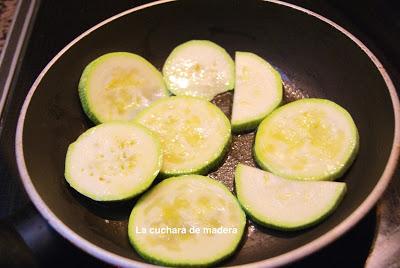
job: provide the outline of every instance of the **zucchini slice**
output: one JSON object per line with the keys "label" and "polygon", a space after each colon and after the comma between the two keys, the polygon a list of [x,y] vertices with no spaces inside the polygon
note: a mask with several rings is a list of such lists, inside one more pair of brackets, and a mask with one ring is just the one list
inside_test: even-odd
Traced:
{"label": "zucchini slice", "polygon": [[255,54],[248,52],[236,52],[235,61],[236,78],[231,120],[233,132],[238,133],[254,130],[264,118],[278,106],[282,100],[282,82],[280,74],[267,62],[263,59]]}
{"label": "zucchini slice", "polygon": [[278,108],[263,120],[258,129],[255,140],[254,153],[256,161],[263,169],[268,170],[277,175],[290,179],[319,180],[332,180],[342,176],[353,161],[358,151],[359,139],[357,128],[351,116],[345,109],[331,101],[323,99],[301,99]]}
{"label": "zucchini slice", "polygon": [[126,52],[112,52],[104,55],[91,62],[84,70],[79,83],[79,95],[84,111],[91,120],[96,124],[112,121],[127,121],[132,119],[137,112],[141,110],[155,100],[169,95],[161,74],[150,62],[138,55]]}
{"label": "zucchini slice", "polygon": [[184,267],[212,265],[230,256],[236,249],[243,235],[246,222],[245,215],[236,199],[222,183],[207,177],[196,175],[186,175],[175,177],[164,180],[140,198],[131,213],[128,225],[128,235],[131,243],[138,253],[145,259],[153,263],[169,266],[180,266]]}
{"label": "zucchini slice", "polygon": [[85,132],[73,143],[68,148],[65,165],[65,177],[70,186],[82,194],[94,200],[101,201],[114,201],[128,199],[138,195],[149,187],[157,175],[162,165],[162,152],[160,144],[157,138],[148,130],[137,124],[125,122],[109,122],[91,128]]}
{"label": "zucchini slice", "polygon": [[199,97],[210,100],[217,95],[226,91],[233,89],[234,85],[234,62],[227,52],[220,46],[208,40],[193,40],[184,43],[175,48],[171,53],[164,64],[163,71],[164,78],[168,88],[173,94]]}
{"label": "zucchini slice", "polygon": [[160,173],[165,177],[187,174],[205,174],[219,164],[222,160],[229,146],[231,137],[231,131],[229,121],[223,112],[215,105],[205,100],[199,98],[184,96],[176,96],[162,99],[155,102],[136,116],[135,121],[143,125],[159,135],[161,142],[164,154],[163,166]]}
{"label": "zucchini slice", "polygon": [[240,164],[236,167],[235,178],[235,185],[238,199],[245,211],[254,221],[264,226],[282,230],[297,230],[306,228],[319,222],[325,218],[334,211],[342,199],[346,191],[346,184],[342,182],[320,181],[298,181],[282,178],[256,168]]}

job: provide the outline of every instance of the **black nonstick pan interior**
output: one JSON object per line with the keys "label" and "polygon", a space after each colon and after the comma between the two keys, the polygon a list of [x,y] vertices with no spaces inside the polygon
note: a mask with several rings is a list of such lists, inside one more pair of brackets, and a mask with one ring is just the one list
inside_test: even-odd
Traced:
{"label": "black nonstick pan interior", "polygon": [[[222,45],[233,57],[235,51],[251,51],[266,59],[279,70],[284,81],[285,102],[304,97],[316,97],[330,99],[345,107],[355,119],[360,135],[360,148],[358,156],[352,167],[340,180],[347,183],[348,191],[343,201],[333,215],[319,225],[303,231],[293,232],[278,232],[260,227],[249,221],[246,236],[237,254],[226,261],[223,265],[235,265],[252,263],[279,256],[306,245],[326,234],[334,236],[333,229],[347,219],[367,198],[378,183],[388,161],[392,149],[395,125],[393,107],[388,87],[379,70],[366,53],[346,35],[322,20],[298,10],[277,3],[257,1],[194,1],[187,0],[160,4],[126,14],[101,26],[79,40],[61,54],[35,86],[35,90],[25,114],[21,115],[23,127],[22,145],[27,174],[21,173],[26,187],[29,176],[35,190],[27,187],[28,192],[43,213],[43,204],[47,205],[45,215],[53,226],[70,240],[94,254],[114,263],[116,257],[104,252],[100,253],[92,244],[116,255],[143,262],[130,245],[127,236],[127,220],[135,200],[121,203],[100,203],[89,200],[71,189],[64,180],[64,163],[67,146],[92,125],[83,113],[78,97],[77,86],[82,70],[90,61],[103,54],[115,51],[129,51],[143,56],[160,69],[171,50],[179,44],[192,39],[207,39]],[[254,165],[251,153],[254,133],[234,136],[231,149],[223,165],[209,176],[223,182],[233,191],[233,169],[238,162]],[[215,97],[214,101],[229,117],[231,106],[232,92]],[[348,220],[347,225],[355,223]]]}

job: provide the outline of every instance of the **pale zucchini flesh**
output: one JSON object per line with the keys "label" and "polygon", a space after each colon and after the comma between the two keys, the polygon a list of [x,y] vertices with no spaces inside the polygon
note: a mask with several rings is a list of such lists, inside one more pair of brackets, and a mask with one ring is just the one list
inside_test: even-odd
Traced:
{"label": "pale zucchini flesh", "polygon": [[231,132],[229,120],[219,108],[213,104],[205,100],[199,98],[184,96],[174,96],[157,101],[137,115],[135,121],[143,125],[151,130],[159,136],[162,146],[164,154],[163,166],[161,170],[161,174],[166,177],[187,174],[205,174],[214,168],[222,161],[230,143],[231,136]]}
{"label": "pale zucchini flesh", "polygon": [[79,83],[79,94],[83,108],[88,117],[96,124],[111,121],[129,121],[141,110],[155,100],[169,95],[164,82],[162,75],[152,64],[142,57],[133,53],[123,52],[114,52],[103,55],[91,62],[84,70]]}
{"label": "pale zucchini flesh", "polygon": [[280,74],[267,62],[256,54],[248,52],[236,52],[235,61],[235,88],[233,102],[231,122],[233,132],[237,133],[250,131],[255,129],[261,121],[281,103],[282,99],[282,82]]}
{"label": "pale zucchini flesh", "polygon": [[238,246],[243,234],[246,221],[245,215],[236,199],[223,184],[210,178],[197,175],[185,175],[179,177],[175,177],[164,180],[142,196],[133,209],[128,223],[128,233],[131,244],[141,256],[152,263],[170,266],[180,266],[184,267],[195,266],[207,266],[215,264],[231,255]]}
{"label": "pale zucchini flesh", "polygon": [[234,85],[234,63],[231,57],[222,47],[208,40],[191,40],[180,45],[173,50],[167,59],[163,67],[163,73],[166,84],[169,90],[176,95],[181,95],[199,97],[210,100],[217,95],[226,91],[233,89]]}
{"label": "pale zucchini flesh", "polygon": [[70,186],[82,194],[94,200],[101,201],[112,201],[128,199],[140,194],[150,186],[160,170],[162,163],[162,152],[160,144],[158,140],[151,132],[140,125],[126,122],[111,122],[101,124],[86,131],[73,143],[69,146],[66,158],[65,169],[65,177]]}
{"label": "pale zucchini flesh", "polygon": [[356,126],[351,116],[345,109],[331,101],[323,99],[301,99],[278,108],[264,119],[257,130],[254,148],[255,159],[262,168],[285,178],[311,180],[333,180],[343,175],[353,161],[358,150],[359,138]]}
{"label": "pale zucchini flesh", "polygon": [[340,203],[346,191],[346,184],[342,182],[320,181],[300,181],[285,179],[268,172],[249,166],[239,164],[236,169],[235,176],[235,184],[237,196],[242,206],[248,215],[256,222],[267,227],[283,230],[297,230],[306,228],[316,224],[332,213]]}

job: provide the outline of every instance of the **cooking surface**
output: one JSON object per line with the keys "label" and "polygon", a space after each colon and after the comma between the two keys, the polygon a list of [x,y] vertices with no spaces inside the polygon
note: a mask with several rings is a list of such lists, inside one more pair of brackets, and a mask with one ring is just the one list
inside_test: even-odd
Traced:
{"label": "cooking surface", "polygon": [[[55,54],[70,41],[85,30],[106,18],[121,11],[139,4],[145,1],[136,1],[134,5],[131,1],[97,1],[95,6],[91,6],[88,1],[65,2],[61,1],[56,4],[52,1],[47,0],[42,2],[29,43],[19,75],[12,100],[9,107],[1,141],[1,151],[6,153],[1,155],[1,183],[7,186],[0,189],[1,203],[1,212],[0,216],[4,216],[29,202],[14,178],[17,177],[13,154],[13,136],[16,119],[18,115],[19,108],[30,86],[40,71]],[[297,264],[305,266],[319,264],[336,266],[351,263],[353,267],[359,266],[365,261],[372,244],[373,235],[376,223],[374,210],[355,228],[344,237],[325,249]],[[319,3],[315,9],[332,10],[329,5]],[[90,257],[83,254],[79,254],[82,262],[93,262]],[[341,13],[336,11],[330,18],[337,16],[342,17]],[[395,59],[395,52],[390,52]],[[52,23],[47,23],[51,17]],[[392,65],[396,65],[395,60]]]}

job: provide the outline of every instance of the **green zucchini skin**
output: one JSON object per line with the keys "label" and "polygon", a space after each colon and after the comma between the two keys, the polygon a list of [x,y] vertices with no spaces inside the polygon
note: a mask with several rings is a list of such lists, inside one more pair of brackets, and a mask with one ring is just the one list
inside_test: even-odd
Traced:
{"label": "green zucchini skin", "polygon": [[[245,183],[245,179],[242,174],[243,170],[250,167],[248,167],[242,164],[238,164],[235,171],[235,186],[237,197],[242,208],[246,213],[247,216],[254,222],[264,227],[265,227],[281,231],[297,231],[306,229],[316,225],[320,223],[333,214],[336,209],[342,201],[347,191],[347,185],[344,183],[340,183],[342,187],[339,189],[339,193],[336,197],[334,201],[329,206],[320,216],[310,221],[301,224],[289,226],[287,224],[280,222],[274,220],[265,215],[262,215],[256,212],[248,203],[244,195],[241,190],[242,188],[241,184]],[[303,180],[302,183],[313,183],[312,181],[308,182]],[[337,183],[335,182],[327,182],[330,183]],[[269,205],[267,202],[265,205]]]}
{"label": "green zucchini skin", "polygon": [[152,72],[155,80],[158,80],[160,87],[160,92],[157,93],[162,97],[166,97],[170,96],[170,93],[166,87],[161,73],[148,61],[144,58],[136,54],[128,52],[112,52],[103,55],[95,59],[88,64],[84,69],[80,78],[78,86],[78,91],[81,104],[84,112],[93,123],[97,125],[98,124],[110,121],[123,121],[120,119],[106,119],[101,117],[98,111],[96,112],[95,105],[90,99],[90,82],[93,77],[93,73],[100,65],[117,57],[123,57],[131,60],[141,64],[146,68]]}
{"label": "green zucchini skin", "polygon": [[247,216],[254,222],[259,225],[267,228],[274,229],[279,231],[292,232],[304,230],[317,225],[322,222],[331,215],[332,215],[338,206],[339,206],[345,195],[347,190],[345,190],[334,204],[330,212],[323,215],[317,219],[313,221],[303,225],[301,225],[294,227],[288,227],[281,224],[276,224],[268,222],[257,217],[250,211],[252,210],[247,209],[242,205],[243,210],[245,210]]}
{"label": "green zucchini skin", "polygon": [[[272,112],[276,108],[281,105],[283,96],[283,84],[281,76],[279,72],[269,63],[265,60],[254,53],[236,51],[236,64],[235,68],[236,72],[236,80],[238,80],[238,73],[240,68],[238,68],[238,57],[243,57],[252,58],[252,60],[263,67],[268,74],[272,74],[274,79],[276,83],[276,87],[274,91],[277,93],[274,100],[263,112],[258,114],[252,118],[250,118],[243,120],[234,120],[233,111],[232,114],[231,124],[232,126],[232,132],[235,134],[241,134],[249,132],[255,130],[265,117]],[[235,96],[234,98],[233,110],[235,107]],[[236,87],[238,87],[238,81],[235,82]],[[235,93],[239,90],[236,88]],[[268,90],[272,90],[269,87]]]}
{"label": "green zucchini skin", "polygon": [[250,121],[241,123],[239,124],[232,124],[232,133],[236,134],[236,135],[249,133],[250,132],[256,130],[259,125],[265,117],[266,116],[261,116]]}
{"label": "green zucchini skin", "polygon": [[83,110],[90,120],[96,125],[100,124],[101,122],[92,111],[91,105],[88,100],[87,91],[86,85],[87,85],[88,76],[90,75],[92,68],[94,68],[96,64],[96,60],[94,61],[93,61],[88,65],[85,68],[80,79],[78,87],[79,96]]}
{"label": "green zucchini skin", "polygon": [[[115,122],[103,123],[89,129],[79,136],[76,141],[70,144],[68,148],[65,160],[65,164],[64,177],[69,185],[81,194],[93,200],[98,201],[107,202],[124,201],[132,199],[143,193],[145,191],[150,187],[157,176],[162,165],[162,158],[163,160],[161,145],[157,137],[150,131],[141,125],[129,122]],[[147,173],[149,177],[145,177],[142,182],[138,183],[134,187],[130,185],[132,188],[129,192],[108,194],[104,195],[98,194],[92,190],[94,188],[83,187],[76,178],[78,176],[83,176],[77,172],[74,166],[78,164],[72,160],[78,156],[74,156],[75,152],[82,142],[92,138],[96,133],[108,128],[117,127],[122,127],[127,127],[128,130],[141,132],[152,144],[153,148],[155,151],[155,155],[153,155],[154,164]],[[88,156],[82,153],[80,162],[85,162]],[[71,172],[74,168],[76,172]],[[94,183],[92,187],[97,187]],[[91,155],[91,152],[87,153]]]}
{"label": "green zucchini skin", "polygon": [[[246,224],[246,216],[241,207],[240,203],[224,184],[211,178],[199,175],[181,175],[183,176],[171,177],[164,180],[141,196],[132,211],[129,219],[128,230],[129,241],[137,253],[145,260],[153,264],[171,267],[209,267],[214,266],[225,260],[234,254],[242,241],[244,235]],[[167,187],[173,184],[177,181],[187,180],[190,179],[202,180],[215,186],[222,189],[227,195],[232,197],[232,200],[240,213],[240,229],[238,232],[236,241],[228,248],[224,254],[214,258],[214,260],[206,260],[194,263],[189,261],[180,261],[166,260],[150,253],[150,252],[143,249],[141,244],[135,241],[134,222],[138,216],[137,213],[139,207],[146,203],[154,191],[158,190],[155,188]]]}
{"label": "green zucchini skin", "polygon": [[228,141],[225,145],[222,150],[218,155],[218,157],[216,157],[208,164],[198,169],[193,169],[189,171],[175,172],[166,172],[160,171],[159,176],[162,179],[164,179],[172,177],[176,177],[186,175],[206,175],[214,171],[220,167],[223,163],[229,150],[230,150],[232,142],[232,136],[230,136]]}
{"label": "green zucchini skin", "polygon": [[[235,84],[234,73],[235,67],[234,62],[231,57],[224,48],[213,42],[208,40],[190,40],[174,48],[166,60],[162,70],[165,82],[169,91],[176,96],[190,96],[202,98],[208,100],[210,100],[217,95],[227,91],[233,90]],[[217,85],[214,87],[218,89],[213,92],[199,92],[193,89],[194,87],[198,87],[199,83],[191,83],[194,81],[189,81],[189,86],[184,90],[175,82],[171,81],[170,76],[173,69],[179,58],[181,53],[185,53],[186,50],[192,50],[192,54],[187,56],[186,60],[194,61],[191,57],[192,55],[203,54],[199,51],[199,47],[212,50],[219,55],[214,55],[214,59],[218,57],[218,59],[224,60],[227,68],[225,71],[227,77],[224,85]],[[200,84],[205,81],[200,80]]]}
{"label": "green zucchini skin", "polygon": [[184,169],[172,169],[166,170],[162,168],[160,172],[160,177],[163,178],[174,177],[182,175],[191,174],[205,175],[219,167],[223,162],[227,153],[230,149],[231,141],[232,141],[231,126],[229,120],[221,110],[215,105],[205,100],[196,97],[186,96],[173,96],[168,98],[164,98],[156,101],[148,107],[137,114],[133,121],[143,125],[151,129],[152,125],[148,125],[143,121],[150,116],[158,117],[163,115],[155,114],[151,111],[156,109],[160,106],[164,106],[177,101],[184,103],[197,103],[202,102],[207,109],[214,111],[219,118],[223,123],[224,127],[226,130],[223,138],[223,142],[218,149],[216,149],[212,156],[200,165],[192,168]]}
{"label": "green zucchini skin", "polygon": [[[358,153],[360,140],[358,130],[352,117],[345,109],[334,102],[326,99],[312,98],[304,98],[284,105],[275,110],[266,117],[260,124],[257,131],[253,148],[253,156],[258,166],[265,170],[285,178],[298,180],[329,180],[331,181],[341,177],[347,171],[354,161]],[[346,160],[338,167],[336,167],[334,171],[329,173],[315,176],[307,177],[295,175],[289,175],[266,161],[260,147],[263,139],[263,133],[271,120],[285,110],[296,108],[300,109],[303,104],[308,104],[325,105],[338,111],[342,117],[346,119],[348,124],[351,129],[352,137],[352,143],[347,153]]]}

